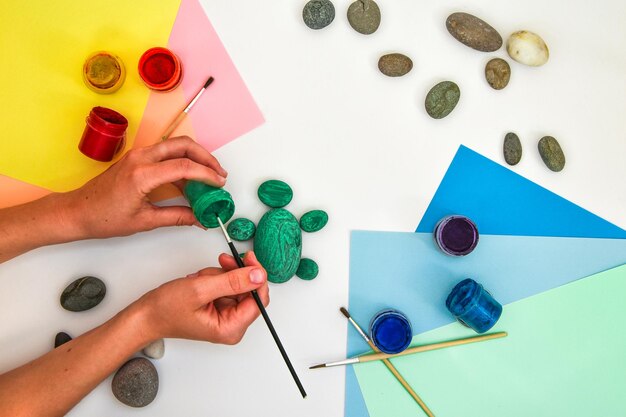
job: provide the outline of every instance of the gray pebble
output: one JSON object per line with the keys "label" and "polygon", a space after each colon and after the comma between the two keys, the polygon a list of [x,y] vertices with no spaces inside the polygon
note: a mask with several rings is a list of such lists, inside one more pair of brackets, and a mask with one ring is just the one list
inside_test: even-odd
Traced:
{"label": "gray pebble", "polygon": [[310,29],[321,29],[329,25],[335,19],[335,8],[331,1],[327,0],[310,0],[304,7],[302,15],[305,23]]}
{"label": "gray pebble", "polygon": [[379,27],[381,20],[381,14],[380,9],[376,2],[372,0],[356,0],[348,7],[347,16],[348,20],[353,29],[362,34],[368,35],[374,33]]}
{"label": "gray pebble", "polygon": [[158,339],[145,347],[142,351],[143,354],[148,357],[154,359],[161,359],[164,355],[164,339]]}
{"label": "gray pebble", "polygon": [[538,143],[538,149],[541,157],[546,166],[551,170],[555,172],[559,172],[565,167],[565,156],[559,143],[554,137],[548,136],[544,136]]}
{"label": "gray pebble", "polygon": [[427,95],[425,101],[425,107],[428,114],[435,119],[440,119],[446,117],[456,106],[460,98],[460,89],[456,83],[449,81],[443,81],[434,86]]}
{"label": "gray pebble", "polygon": [[504,60],[500,58],[494,58],[487,63],[485,69],[485,76],[488,83],[491,87],[497,90],[503,89],[508,85],[510,78],[511,74],[511,70],[509,64]]}
{"label": "gray pebble", "polygon": [[378,67],[381,72],[385,75],[392,77],[399,77],[404,75],[411,71],[413,64],[412,60],[408,57],[402,54],[398,53],[394,53],[381,56],[378,62]]}
{"label": "gray pebble", "polygon": [[96,306],[102,301],[106,294],[106,287],[103,281],[95,277],[87,276],[76,280],[66,287],[61,295],[60,300],[61,306],[67,310],[76,312],[88,310]]}
{"label": "gray pebble", "polygon": [[153,364],[148,360],[144,358],[133,358],[124,364],[115,374],[112,381],[112,392],[119,401],[131,407],[144,407],[151,403],[155,398],[157,394],[159,385],[159,380],[157,371]]}
{"label": "gray pebble", "polygon": [[446,26],[450,34],[456,39],[462,43],[476,50],[486,52],[492,52],[498,50],[502,45],[503,41],[501,35],[491,26],[482,20],[470,14],[459,12],[450,15],[446,21]]}
{"label": "gray pebble", "polygon": [[522,146],[521,142],[519,138],[515,133],[509,132],[505,136],[503,147],[503,151],[505,160],[509,165],[516,165],[521,160],[522,154]]}
{"label": "gray pebble", "polygon": [[72,340],[71,336],[64,332],[60,332],[56,334],[54,343],[54,347],[56,348]]}

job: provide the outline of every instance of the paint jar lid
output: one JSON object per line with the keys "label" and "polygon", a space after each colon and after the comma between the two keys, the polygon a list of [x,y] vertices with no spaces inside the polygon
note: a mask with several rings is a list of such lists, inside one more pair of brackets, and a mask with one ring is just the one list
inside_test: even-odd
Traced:
{"label": "paint jar lid", "polygon": [[235,206],[231,196],[227,191],[221,188],[217,188],[197,181],[188,181],[184,188],[184,194],[190,204],[195,216],[204,227],[211,228],[217,228],[219,224],[216,218],[216,213],[225,224],[234,216]]}
{"label": "paint jar lid", "polygon": [[106,51],[99,51],[90,55],[85,61],[83,67],[83,79],[87,87],[94,92],[102,94],[110,94],[120,89],[124,82],[126,74],[124,64],[120,58]]}
{"label": "paint jar lid", "polygon": [[434,238],[437,245],[444,253],[453,256],[465,256],[472,252],[477,246],[479,239],[479,234],[478,229],[474,222],[467,217],[459,215],[451,215],[445,217],[439,221],[434,230]]}
{"label": "paint jar lid", "polygon": [[183,73],[182,64],[179,58],[171,51],[166,48],[160,47],[156,47],[147,50],[141,57],[138,64],[138,69],[140,77],[148,88],[158,91],[166,92],[174,89],[181,83]]}

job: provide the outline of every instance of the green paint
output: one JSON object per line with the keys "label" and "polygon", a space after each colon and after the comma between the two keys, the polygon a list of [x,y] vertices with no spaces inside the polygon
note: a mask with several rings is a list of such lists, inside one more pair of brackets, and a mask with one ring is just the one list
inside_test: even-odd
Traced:
{"label": "green paint", "polygon": [[302,258],[300,262],[299,266],[295,274],[300,278],[304,280],[311,280],[317,277],[319,270],[318,266],[316,262],[308,258]]}
{"label": "green paint", "polygon": [[427,95],[425,101],[425,107],[428,114],[435,119],[440,119],[446,117],[456,106],[460,98],[460,89],[456,83],[449,81],[443,81],[432,88]]}
{"label": "green paint", "polygon": [[280,208],[286,206],[292,200],[293,192],[290,186],[283,181],[275,180],[269,180],[260,185],[258,192],[259,199],[265,204],[273,208]]}
{"label": "green paint", "polygon": [[216,213],[224,223],[228,222],[233,215],[235,210],[235,205],[229,193],[223,189],[213,187],[203,183],[195,181],[188,181],[184,188],[184,194],[191,206],[195,216],[202,225],[208,228],[214,228],[219,227],[216,217]]}
{"label": "green paint", "polygon": [[256,226],[251,220],[244,218],[237,218],[229,223],[227,227],[227,231],[229,235],[233,240],[240,241],[245,241],[253,238],[255,234],[256,230]]}
{"label": "green paint", "polygon": [[325,211],[319,210],[313,210],[306,213],[301,217],[300,222],[300,226],[304,231],[309,232],[315,232],[320,230],[327,224],[328,220],[328,215]]}
{"label": "green paint", "polygon": [[275,283],[282,283],[288,281],[295,273],[299,266],[302,247],[301,233],[297,219],[287,210],[279,208],[268,211],[259,222],[254,243],[254,251],[257,258],[267,271],[269,281]]}
{"label": "green paint", "polygon": [[[626,305],[622,296],[626,291],[626,264],[601,273],[507,305],[502,317],[490,332],[506,331],[510,334],[506,338],[411,355],[391,360],[398,370],[437,416],[523,417],[530,416],[562,416],[575,417],[624,415],[623,389],[626,385],[626,335],[621,329],[621,318],[626,317]],[[423,414],[417,405],[380,361],[355,365],[354,369],[371,417],[411,417]],[[415,336],[413,344],[424,344],[472,336],[474,332],[456,323]]]}

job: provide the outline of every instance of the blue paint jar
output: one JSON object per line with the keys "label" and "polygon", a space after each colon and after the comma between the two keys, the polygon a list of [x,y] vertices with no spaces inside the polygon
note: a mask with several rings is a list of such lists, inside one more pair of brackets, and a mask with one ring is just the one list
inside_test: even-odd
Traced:
{"label": "blue paint jar", "polygon": [[446,307],[455,317],[458,321],[479,333],[483,333],[492,328],[500,317],[502,312],[502,305],[492,297],[490,293],[484,289],[482,285],[473,280],[468,278],[458,283],[453,289],[446,299]]}
{"label": "blue paint jar", "polygon": [[407,317],[402,313],[393,309],[386,309],[379,312],[372,318],[369,329],[370,337],[375,346],[381,351],[385,353],[392,354],[400,353],[410,345],[412,338],[412,330],[411,325]]}

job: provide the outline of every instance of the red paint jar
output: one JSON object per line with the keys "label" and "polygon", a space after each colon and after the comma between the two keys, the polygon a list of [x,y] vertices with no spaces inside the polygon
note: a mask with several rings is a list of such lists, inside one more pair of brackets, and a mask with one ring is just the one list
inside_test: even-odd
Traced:
{"label": "red paint jar", "polygon": [[87,156],[98,161],[107,162],[112,160],[116,154],[124,148],[126,130],[128,126],[128,121],[124,116],[113,110],[102,107],[94,107],[86,119],[86,126],[79,144],[79,150]]}
{"label": "red paint jar", "polygon": [[142,55],[139,61],[138,68],[139,74],[146,86],[153,90],[165,92],[173,90],[179,85],[182,80],[182,64],[178,57],[168,49],[160,47],[156,47],[148,50]]}

